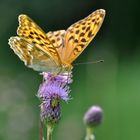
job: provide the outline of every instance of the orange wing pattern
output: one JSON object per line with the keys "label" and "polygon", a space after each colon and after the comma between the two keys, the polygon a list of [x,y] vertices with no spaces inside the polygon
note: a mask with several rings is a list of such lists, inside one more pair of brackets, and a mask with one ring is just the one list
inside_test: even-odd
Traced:
{"label": "orange wing pattern", "polygon": [[99,9],[94,12],[87,17],[75,23],[68,28],[66,32],[65,37],[64,45],[65,47],[63,48],[62,57],[63,61],[67,63],[67,64],[71,64],[83,51],[95,36],[99,30],[101,26],[105,16],[105,10],[101,9]]}
{"label": "orange wing pattern", "polygon": [[9,40],[9,44],[11,48],[19,57],[25,64],[27,66],[34,69],[34,70],[41,71],[50,71],[50,72],[52,71],[57,72],[57,69],[59,72],[61,68],[58,67],[60,66],[57,66],[55,62],[51,59],[50,58],[48,55],[41,50],[37,49],[33,46],[23,39],[19,38],[21,37],[14,36],[16,37],[11,37]]}
{"label": "orange wing pattern", "polygon": [[49,39],[58,52],[61,59],[62,54],[60,53],[62,53],[62,49],[64,46],[64,40],[65,30],[61,30],[52,32],[51,31],[46,34]]}
{"label": "orange wing pattern", "polygon": [[105,10],[101,9],[99,9],[94,12],[87,17],[77,22],[72,25],[65,31],[66,30],[62,30],[51,32],[45,33],[35,22],[26,15],[20,15],[19,18],[19,26],[17,30],[17,35],[19,36],[11,37],[9,40],[9,44],[14,51],[19,57],[27,66],[39,71],[54,72],[58,73],[66,71],[71,70],[72,67],[71,64],[83,51],[88,45],[95,36],[99,30],[101,26],[105,16]]}
{"label": "orange wing pattern", "polygon": [[20,15],[19,18],[19,26],[17,30],[17,34],[20,35],[18,36],[25,40],[30,44],[31,44],[37,48],[37,49],[41,50],[45,53],[58,65],[60,65],[61,61],[59,55],[57,51],[46,35],[42,29],[32,20],[26,15]]}

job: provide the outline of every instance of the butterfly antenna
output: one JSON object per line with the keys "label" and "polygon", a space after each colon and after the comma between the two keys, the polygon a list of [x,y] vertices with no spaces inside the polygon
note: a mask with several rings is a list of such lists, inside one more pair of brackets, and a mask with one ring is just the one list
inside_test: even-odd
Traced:
{"label": "butterfly antenna", "polygon": [[87,62],[75,63],[74,66],[87,64],[94,64],[102,62],[104,62],[104,60],[100,60],[96,61]]}

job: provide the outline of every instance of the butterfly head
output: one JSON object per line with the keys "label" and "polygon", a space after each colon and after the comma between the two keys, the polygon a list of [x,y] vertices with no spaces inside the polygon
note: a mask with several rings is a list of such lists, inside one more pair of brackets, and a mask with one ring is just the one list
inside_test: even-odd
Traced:
{"label": "butterfly head", "polygon": [[62,72],[70,72],[73,68],[74,67],[70,64],[63,64],[62,68]]}

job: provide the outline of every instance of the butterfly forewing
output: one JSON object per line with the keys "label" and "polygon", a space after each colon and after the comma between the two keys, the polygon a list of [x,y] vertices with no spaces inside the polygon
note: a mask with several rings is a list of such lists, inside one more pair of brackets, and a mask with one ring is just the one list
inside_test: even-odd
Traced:
{"label": "butterfly forewing", "polygon": [[63,61],[69,64],[71,64],[83,51],[95,36],[96,34],[100,28],[104,19],[105,13],[106,12],[102,9],[98,10],[97,10],[91,14],[87,17],[82,20],[79,21],[70,26],[67,30],[65,36],[64,46],[62,56]]}
{"label": "butterfly forewing", "polygon": [[26,15],[20,15],[19,18],[19,26],[17,30],[17,34],[20,35],[18,36],[25,40],[29,43],[31,44],[38,49],[41,50],[49,56],[49,58],[53,60],[58,65],[62,64],[61,63],[61,61],[59,55],[57,51],[42,29],[32,20]]}
{"label": "butterfly forewing", "polygon": [[17,30],[17,32],[18,36],[12,37],[9,40],[9,44],[14,51],[25,64],[26,65],[29,67],[33,68],[34,70],[41,71],[53,72],[58,73],[60,70],[62,66],[62,61],[61,63],[60,57],[56,49],[53,45],[53,44],[48,38],[46,34],[37,24],[26,15],[20,15],[19,18],[19,26]]}

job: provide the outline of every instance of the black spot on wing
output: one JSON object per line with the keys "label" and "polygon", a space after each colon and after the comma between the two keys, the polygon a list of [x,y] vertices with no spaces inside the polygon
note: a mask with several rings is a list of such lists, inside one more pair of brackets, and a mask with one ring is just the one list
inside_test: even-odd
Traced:
{"label": "black spot on wing", "polygon": [[78,39],[75,39],[74,42],[77,43],[78,43]]}
{"label": "black spot on wing", "polygon": [[53,39],[50,41],[53,43],[55,43],[55,40]]}
{"label": "black spot on wing", "polygon": [[60,41],[60,38],[57,38],[57,41]]}
{"label": "black spot on wing", "polygon": [[75,37],[71,36],[68,41],[75,39],[73,38]]}
{"label": "black spot on wing", "polygon": [[79,30],[75,30],[77,31],[74,33],[78,34],[79,32]]}
{"label": "black spot on wing", "polygon": [[93,36],[94,34],[93,35],[91,30],[88,34],[88,36],[89,38]]}
{"label": "black spot on wing", "polygon": [[88,26],[86,30],[86,32],[90,30],[90,26]]}
{"label": "black spot on wing", "polygon": [[32,36],[34,34],[31,30],[30,33]]}
{"label": "black spot on wing", "polygon": [[92,22],[95,22],[95,19],[92,19]]}
{"label": "black spot on wing", "polygon": [[32,35],[28,35],[30,36],[28,37],[33,39],[34,37]]}
{"label": "black spot on wing", "polygon": [[87,39],[83,38],[82,37],[81,42],[86,42],[86,40]]}
{"label": "black spot on wing", "polygon": [[41,38],[40,37],[36,37],[37,40],[41,40]]}
{"label": "black spot on wing", "polygon": [[40,34],[40,37],[44,39],[46,38],[44,36]]}
{"label": "black spot on wing", "polygon": [[80,37],[84,36],[85,33],[82,32],[80,35]]}
{"label": "black spot on wing", "polygon": [[79,44],[79,47],[80,45],[83,49],[85,46],[84,44]]}
{"label": "black spot on wing", "polygon": [[82,27],[82,30],[85,30],[86,27],[84,27],[86,26]]}

